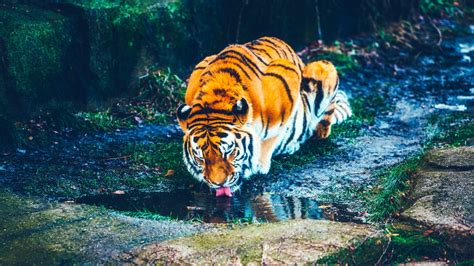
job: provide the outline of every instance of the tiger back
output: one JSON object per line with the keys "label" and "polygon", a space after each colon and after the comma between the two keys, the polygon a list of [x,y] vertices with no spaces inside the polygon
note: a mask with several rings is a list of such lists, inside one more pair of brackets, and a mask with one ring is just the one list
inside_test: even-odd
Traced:
{"label": "tiger back", "polygon": [[[336,69],[328,62],[315,62],[305,66],[295,52],[286,43],[276,38],[264,37],[242,45],[230,45],[218,54],[207,57],[196,65],[190,77],[184,103],[178,108],[177,114],[180,125],[184,132],[183,158],[190,173],[196,178],[207,183],[211,188],[233,192],[239,189],[242,180],[256,173],[266,174],[269,170],[272,156],[284,153],[294,153],[306,139],[312,136],[317,127],[320,121],[326,121],[324,129],[331,126],[335,120],[325,111],[329,108],[335,108],[334,99],[336,100],[338,79]],[[317,134],[321,137],[328,137],[324,134]]]}

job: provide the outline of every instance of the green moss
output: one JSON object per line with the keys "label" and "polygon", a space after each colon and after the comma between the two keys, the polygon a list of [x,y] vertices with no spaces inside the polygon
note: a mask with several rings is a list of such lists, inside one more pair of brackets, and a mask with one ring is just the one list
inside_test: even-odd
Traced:
{"label": "green moss", "polygon": [[390,257],[390,263],[402,263],[407,261],[432,260],[445,259],[445,258],[453,255],[453,252],[439,239],[433,237],[428,234],[425,234],[426,230],[421,230],[418,228],[410,227],[408,231],[403,228],[399,228],[396,226],[389,226],[385,229],[387,234],[391,237],[391,247],[394,251]]}
{"label": "green moss", "polygon": [[18,5],[14,8],[8,9],[0,9],[0,20],[2,24],[0,28],[0,36],[5,36],[5,45],[9,75],[13,82],[14,87],[19,99],[26,105],[28,109],[34,109],[34,104],[56,96],[65,94],[65,89],[59,87],[63,78],[65,66],[63,60],[70,48],[72,41],[69,31],[70,21],[65,17],[59,14],[34,8]]}
{"label": "green moss", "polygon": [[427,228],[417,228],[401,224],[387,226],[384,230],[385,237],[379,237],[357,242],[349,248],[341,249],[334,253],[324,257],[316,262],[322,264],[357,265],[373,265],[380,264],[382,265],[421,261],[456,261],[455,252],[440,240],[425,233]]}
{"label": "green moss", "polygon": [[378,259],[383,252],[384,247],[387,243],[387,239],[382,237],[377,237],[362,241],[358,241],[350,246],[350,248],[343,248],[318,260],[316,263],[318,264],[333,265],[376,265]]}

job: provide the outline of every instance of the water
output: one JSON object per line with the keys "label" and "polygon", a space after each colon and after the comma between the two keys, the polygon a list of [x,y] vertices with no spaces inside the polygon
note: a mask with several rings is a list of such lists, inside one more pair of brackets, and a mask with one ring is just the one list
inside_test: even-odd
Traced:
{"label": "water", "polygon": [[101,206],[119,211],[145,212],[169,217],[181,220],[200,220],[207,223],[254,222],[273,222],[291,219],[324,219],[338,221],[347,221],[360,222],[359,214],[351,212],[339,206],[319,205],[315,199],[307,198],[287,197],[275,194],[265,194],[254,196],[242,194],[231,198],[225,197],[216,198],[213,194],[192,192],[188,190],[180,190],[171,192],[134,192],[121,195],[111,194],[104,194],[84,197],[77,199],[75,203],[80,203]]}

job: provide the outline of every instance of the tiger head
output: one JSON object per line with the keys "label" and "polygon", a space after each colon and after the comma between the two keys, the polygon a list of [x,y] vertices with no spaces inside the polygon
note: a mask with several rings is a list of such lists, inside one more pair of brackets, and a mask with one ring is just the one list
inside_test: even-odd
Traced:
{"label": "tiger head", "polygon": [[189,105],[183,104],[177,108],[177,115],[180,125],[184,132],[183,157],[188,170],[197,180],[206,182],[211,189],[216,189],[216,196],[220,190],[226,189],[231,194],[239,189],[244,178],[248,178],[254,172],[259,144],[257,142],[252,127],[248,126],[250,122],[251,107],[246,99],[237,95],[229,95],[229,91],[222,89],[211,89],[207,94],[205,89]]}

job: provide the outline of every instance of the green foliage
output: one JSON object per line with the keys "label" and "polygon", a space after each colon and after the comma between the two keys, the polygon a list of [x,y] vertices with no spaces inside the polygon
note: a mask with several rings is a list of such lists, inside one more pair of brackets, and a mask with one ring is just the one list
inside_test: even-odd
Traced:
{"label": "green foliage", "polygon": [[184,98],[186,90],[186,83],[175,74],[169,69],[151,71],[146,77],[141,80],[139,96],[136,99],[149,99],[153,105],[159,112],[174,116],[175,111],[179,104]]}
{"label": "green foliage", "polygon": [[421,162],[420,157],[417,156],[395,166],[384,169],[375,174],[374,178],[378,179],[378,185],[365,193],[361,197],[365,197],[368,202],[368,220],[374,222],[382,222],[388,219],[398,212],[403,206],[406,201],[409,188],[410,188],[410,176],[413,171],[420,166]]}
{"label": "green foliage", "polygon": [[459,13],[460,11],[460,1],[452,0],[421,0],[420,3],[420,8],[422,12],[423,13],[431,15],[439,15],[443,14],[449,16],[453,16]]}
{"label": "green foliage", "polygon": [[311,59],[311,61],[324,60],[322,59],[327,60],[333,63],[341,76],[348,71],[353,71],[360,67],[359,63],[357,61],[353,56],[346,52],[344,52],[340,50],[335,50],[333,51],[327,51],[322,53],[318,53],[314,55]]}
{"label": "green foliage", "polygon": [[185,82],[182,80],[168,68],[167,70],[160,70],[152,71],[140,80],[139,95],[128,102],[118,102],[114,105],[104,110],[81,112],[77,113],[76,117],[84,120],[95,128],[101,130],[112,130],[122,128],[129,128],[143,124],[164,124],[174,117],[176,108],[184,97],[186,86]]}
{"label": "green foliage", "polygon": [[383,29],[382,29],[378,31],[377,36],[383,41],[387,43],[392,43],[396,41],[396,39],[393,34],[390,33]]}

